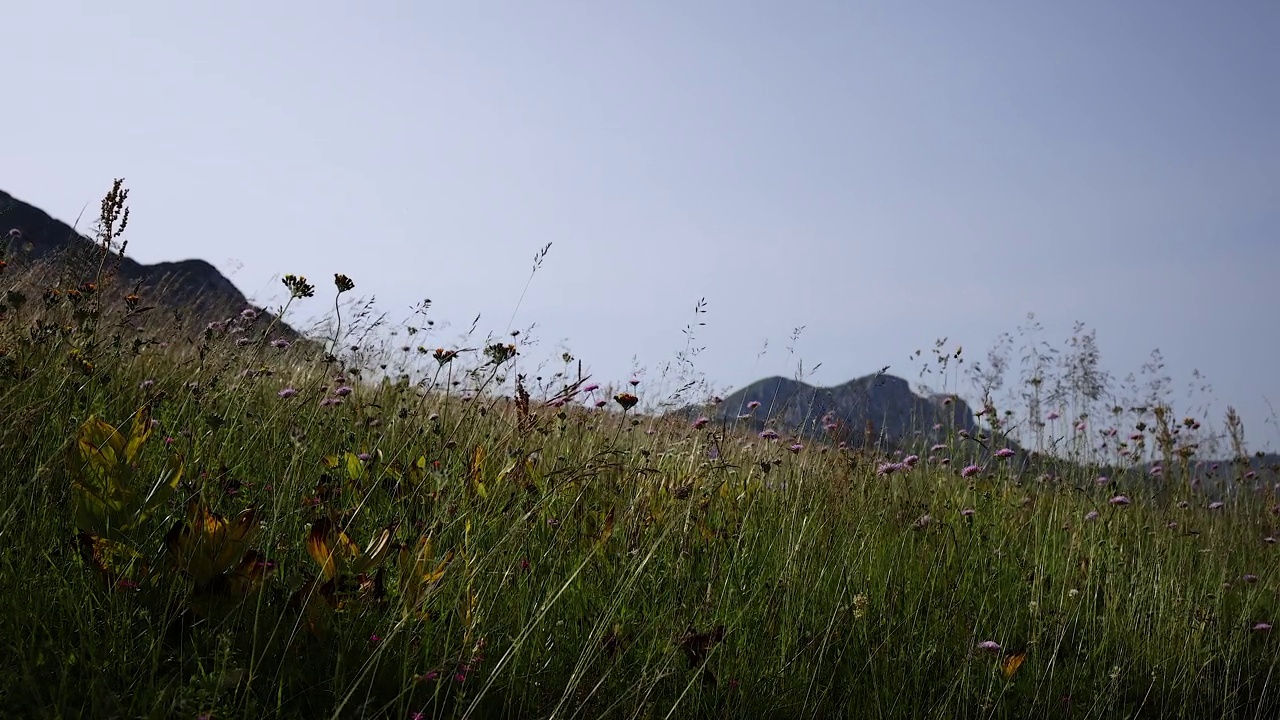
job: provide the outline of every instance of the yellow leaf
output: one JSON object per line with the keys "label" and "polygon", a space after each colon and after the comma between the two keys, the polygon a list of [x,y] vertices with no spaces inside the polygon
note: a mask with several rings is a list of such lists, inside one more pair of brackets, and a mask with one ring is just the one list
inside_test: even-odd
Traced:
{"label": "yellow leaf", "polygon": [[1026,652],[1008,655],[1001,663],[1001,667],[1003,675],[1006,680],[1010,679],[1017,671],[1024,661],[1026,657]]}
{"label": "yellow leaf", "polygon": [[123,450],[124,462],[130,464],[134,462],[142,445],[152,433],[150,409],[144,405],[135,415],[126,444]]}

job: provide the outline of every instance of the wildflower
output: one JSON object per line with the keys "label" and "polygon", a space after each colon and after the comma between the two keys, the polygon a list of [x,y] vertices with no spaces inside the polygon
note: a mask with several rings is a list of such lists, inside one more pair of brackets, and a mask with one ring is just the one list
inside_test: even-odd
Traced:
{"label": "wildflower", "polygon": [[1100,516],[1097,511],[1091,511],[1084,516],[1084,520],[1088,522],[1092,522],[1098,520]]}
{"label": "wildflower", "polygon": [[1086,428],[1086,423],[1082,421],[1075,426],[1076,431],[1083,432]]}
{"label": "wildflower", "polygon": [[1107,485],[1110,481],[1109,477],[1104,476],[1100,476],[1095,479],[1095,484],[1100,487]]}
{"label": "wildflower", "polygon": [[323,399],[320,403],[320,407],[330,407],[339,405],[343,403],[342,398],[332,397]]}
{"label": "wildflower", "polygon": [[706,426],[710,421],[708,417],[703,416],[698,418],[691,424],[694,429],[700,429]]}
{"label": "wildflower", "polygon": [[602,399],[595,402],[595,407],[597,408],[601,408],[607,405],[607,401]]}
{"label": "wildflower", "polygon": [[171,446],[177,441],[171,436],[166,436],[163,443],[167,446]]}
{"label": "wildflower", "polygon": [[923,529],[927,527],[932,523],[933,519],[930,514],[925,514],[918,519],[914,524],[913,527],[917,529]]}
{"label": "wildflower", "polygon": [[981,469],[978,465],[969,465],[961,470],[961,476],[964,478],[969,478],[975,476],[980,473]]}
{"label": "wildflower", "polygon": [[800,443],[794,443],[787,448],[794,454],[799,453],[804,447],[804,445]]}
{"label": "wildflower", "polygon": [[1208,504],[1208,509],[1213,510],[1220,509],[1224,507],[1224,503],[1220,501],[1215,501]]}
{"label": "wildflower", "polygon": [[372,455],[366,452],[362,452],[357,455],[357,457],[359,460],[366,463],[372,460]]}
{"label": "wildflower", "polygon": [[1118,495],[1113,497],[1108,501],[1111,505],[1120,506],[1125,506],[1130,504],[1130,499],[1126,496],[1122,495]]}
{"label": "wildflower", "polygon": [[1161,476],[1163,472],[1162,466],[1156,465],[1150,469],[1150,474],[1153,476]]}
{"label": "wildflower", "polygon": [[885,476],[890,475],[902,468],[902,466],[898,463],[884,463],[879,466],[877,470],[877,475]]}
{"label": "wildflower", "polygon": [[246,308],[240,313],[240,317],[245,320],[250,321],[257,319],[258,315],[257,311],[251,308]]}
{"label": "wildflower", "polygon": [[140,389],[145,391],[153,387],[155,383],[155,379],[146,379],[140,383]]}
{"label": "wildflower", "polygon": [[998,458],[1006,458],[1011,457],[1016,453],[1011,449],[1006,447],[1000,449],[996,451],[995,456]]}
{"label": "wildflower", "polygon": [[553,529],[558,529],[562,523],[556,518],[549,518],[547,522],[549,527]]}
{"label": "wildflower", "polygon": [[382,639],[379,635],[375,634],[371,634],[369,638],[369,645],[376,645],[380,643]]}
{"label": "wildflower", "polygon": [[1003,649],[1000,645],[994,641],[988,640],[982,642],[977,645],[977,650],[983,652],[988,652],[993,654],[997,654]]}
{"label": "wildflower", "polygon": [[278,397],[283,398],[289,398],[294,397],[298,393],[297,389],[291,387],[286,387],[277,393]]}
{"label": "wildflower", "polygon": [[638,403],[638,398],[633,394],[624,392],[615,395],[613,399],[623,408],[624,412],[627,411],[633,407]]}
{"label": "wildflower", "polygon": [[962,509],[960,513],[962,517],[969,518],[973,518],[976,514],[976,510],[972,508],[966,508]]}
{"label": "wildflower", "polygon": [[599,389],[600,385],[593,383],[585,386],[582,390],[587,393],[591,393]]}
{"label": "wildflower", "polygon": [[287,274],[282,278],[282,282],[290,292],[291,299],[306,298],[313,297],[315,289],[304,277]]}
{"label": "wildflower", "polygon": [[333,392],[339,397],[345,397],[351,394],[352,390],[349,386],[343,386],[339,387]]}
{"label": "wildflower", "polygon": [[1258,576],[1253,574],[1246,574],[1242,576],[1241,580],[1247,583],[1254,583],[1258,582]]}
{"label": "wildflower", "polygon": [[1251,470],[1245,473],[1244,479],[1248,480],[1252,480],[1256,478],[1256,472]]}
{"label": "wildflower", "polygon": [[919,456],[913,454],[905,457],[900,463],[907,469],[913,468],[920,460]]}
{"label": "wildflower", "polygon": [[1047,420],[1051,421],[1059,419],[1062,416],[1056,411],[1050,411],[1046,416]]}
{"label": "wildflower", "polygon": [[347,276],[343,274],[339,274],[335,273],[334,278],[335,285],[339,294],[352,290],[355,287],[353,281]]}
{"label": "wildflower", "polygon": [[747,407],[750,410],[754,410],[760,407],[761,403],[755,400],[748,402]]}
{"label": "wildflower", "polygon": [[1269,632],[1272,630],[1272,624],[1265,622],[1258,622],[1252,626],[1251,631],[1260,633]]}
{"label": "wildflower", "polygon": [[775,440],[779,438],[779,436],[777,432],[771,429],[765,429],[759,433],[758,437],[762,439],[771,440]]}
{"label": "wildflower", "polygon": [[283,338],[278,338],[271,342],[272,346],[279,349],[285,349],[289,348],[291,344]]}
{"label": "wildflower", "polygon": [[943,451],[947,449],[947,446],[944,444],[935,444],[930,448],[930,452],[934,453]]}

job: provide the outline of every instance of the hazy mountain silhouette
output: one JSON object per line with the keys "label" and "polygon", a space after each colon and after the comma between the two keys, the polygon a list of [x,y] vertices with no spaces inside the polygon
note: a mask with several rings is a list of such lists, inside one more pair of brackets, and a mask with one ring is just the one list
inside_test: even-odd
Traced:
{"label": "hazy mountain silhouette", "polygon": [[[145,302],[173,310],[194,327],[226,318],[250,307],[262,312],[263,320],[270,321],[274,316],[251,304],[232,282],[205,260],[192,259],[143,265],[125,255],[119,262],[118,277],[121,287],[130,290],[138,284]],[[51,263],[76,275],[74,258],[87,256],[98,251],[94,241],[78,232],[66,223],[51,217],[47,213],[0,190],[0,237],[14,229],[21,233],[20,247],[11,247],[9,261]],[[282,337],[299,338],[300,333],[278,320],[275,325]],[[92,277],[75,277],[77,283]]]}

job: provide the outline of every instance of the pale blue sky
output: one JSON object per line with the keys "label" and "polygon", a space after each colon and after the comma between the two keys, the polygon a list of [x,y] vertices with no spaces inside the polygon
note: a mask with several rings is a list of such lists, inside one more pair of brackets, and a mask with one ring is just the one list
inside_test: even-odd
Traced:
{"label": "pale blue sky", "polygon": [[553,355],[561,339],[603,379],[626,380],[633,358],[652,369],[678,352],[698,297],[709,301],[698,366],[722,387],[795,371],[783,348],[793,327],[807,326],[796,349],[809,365],[825,363],[811,381],[831,385],[881,368],[914,380],[908,353],[946,335],[975,355],[1034,310],[1056,341],[1079,319],[1096,329],[1108,369],[1123,376],[1159,346],[1180,389],[1199,367],[1222,403],[1240,406],[1255,445],[1280,446],[1264,397],[1280,404],[1280,236],[1280,2],[1250,2],[510,2],[116,2],[17,0],[6,4],[0,187],[68,221],[95,204],[115,176],[127,177],[133,211],[129,250],[143,263],[202,256],[261,302],[281,298],[277,274],[293,271],[327,283],[340,270],[397,317],[423,296],[435,301],[434,316],[461,331],[481,312],[481,330],[504,331],[539,246],[555,243],[515,322],[539,324],[540,350]]}

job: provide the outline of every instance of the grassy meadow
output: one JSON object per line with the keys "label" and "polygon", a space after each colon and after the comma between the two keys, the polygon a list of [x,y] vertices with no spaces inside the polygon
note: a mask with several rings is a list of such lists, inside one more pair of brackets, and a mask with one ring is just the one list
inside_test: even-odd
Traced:
{"label": "grassy meadow", "polygon": [[[1180,475],[1192,453],[1174,445],[1167,417],[1119,433],[1170,459],[1157,479],[1098,468],[1095,456],[1001,456],[991,440],[951,433],[936,447],[880,447],[834,438],[764,437],[735,424],[652,414],[654,388],[581,376],[572,356],[559,367],[530,366],[517,335],[446,345],[422,315],[395,336],[405,345],[351,350],[371,321],[338,302],[355,290],[344,275],[323,284],[288,275],[286,318],[330,306],[331,341],[293,342],[252,309],[188,332],[151,299],[113,281],[110,262],[123,198],[103,205],[101,260],[85,279],[60,266],[27,267],[20,237],[8,238],[0,332],[0,452],[5,462],[0,512],[0,714],[13,717],[778,718],[1276,717],[1276,690],[1280,511],[1270,488],[1210,497]],[[1275,476],[1234,479],[1227,482],[1272,488]]]}

